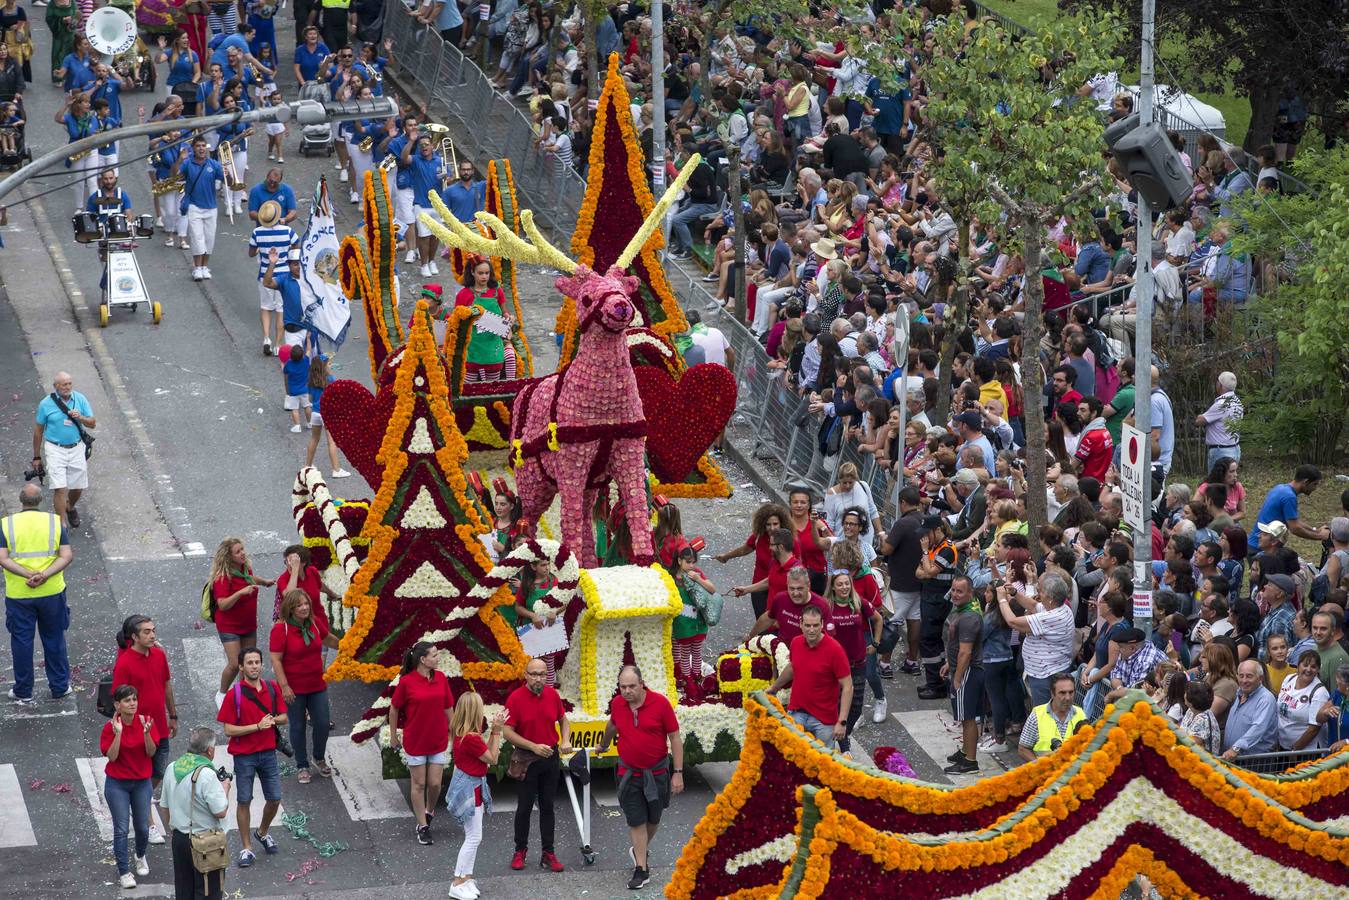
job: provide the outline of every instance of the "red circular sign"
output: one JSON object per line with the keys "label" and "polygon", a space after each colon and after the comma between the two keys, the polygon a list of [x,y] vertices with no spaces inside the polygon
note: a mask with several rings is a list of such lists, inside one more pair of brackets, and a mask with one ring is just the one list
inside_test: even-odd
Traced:
{"label": "red circular sign", "polygon": [[1138,461],[1138,452],[1139,448],[1138,441],[1136,437],[1131,436],[1129,441],[1128,450],[1128,458],[1131,465]]}

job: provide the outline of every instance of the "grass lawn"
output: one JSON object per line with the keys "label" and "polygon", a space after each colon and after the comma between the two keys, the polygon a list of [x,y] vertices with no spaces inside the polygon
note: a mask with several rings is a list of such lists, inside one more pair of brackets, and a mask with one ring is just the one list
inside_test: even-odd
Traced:
{"label": "grass lawn", "polygon": [[[1228,142],[1239,145],[1243,142],[1249,126],[1251,114],[1249,101],[1245,98],[1234,94],[1214,93],[1192,93],[1197,99],[1218,109],[1223,115],[1225,123],[1225,138]],[[1024,25],[1029,25],[1034,21],[1056,17],[1059,12],[1057,0],[979,0],[983,5]],[[1137,83],[1138,74],[1135,68],[1121,73],[1121,78],[1128,83]],[[1171,82],[1165,71],[1160,65],[1156,81],[1163,83]],[[1177,111],[1183,118],[1192,119],[1194,115],[1187,115],[1183,109]]]}
{"label": "grass lawn", "polygon": [[[1241,460],[1239,477],[1247,492],[1245,515],[1239,524],[1245,529],[1253,528],[1256,517],[1267,493],[1276,485],[1290,481],[1297,464],[1294,460],[1261,458],[1252,455]],[[1330,467],[1322,467],[1323,481],[1311,495],[1299,497],[1299,520],[1310,527],[1326,526],[1331,518],[1346,514],[1341,509],[1340,496],[1348,485],[1335,480],[1335,474],[1343,470]],[[1297,551],[1303,559],[1315,565],[1320,561],[1321,549],[1319,542],[1292,537],[1288,546]],[[1202,482],[1205,473],[1173,473],[1171,481],[1180,480],[1194,488]]]}

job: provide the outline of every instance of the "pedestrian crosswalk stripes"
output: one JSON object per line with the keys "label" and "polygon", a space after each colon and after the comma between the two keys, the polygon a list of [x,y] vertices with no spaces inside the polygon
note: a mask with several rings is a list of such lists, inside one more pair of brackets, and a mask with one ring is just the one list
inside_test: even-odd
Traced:
{"label": "pedestrian crosswalk stripes", "polygon": [[[919,710],[892,713],[892,718],[904,728],[918,745],[921,750],[941,768],[948,766],[947,755],[958,748],[961,739],[960,724],[956,722],[948,709],[923,709]],[[1006,771],[1009,766],[980,746],[977,755],[980,770],[976,773],[946,775],[954,784],[962,786],[974,784],[979,780]]]}
{"label": "pedestrian crosswalk stripes", "polygon": [[224,654],[221,643],[213,630],[207,636],[183,638],[182,643],[184,658],[187,662],[188,674],[194,695],[198,697],[214,698],[219,689],[220,676],[224,665]]}
{"label": "pedestrian crosswalk stripes", "polygon": [[327,754],[334,771],[334,783],[351,819],[357,821],[412,817],[411,809],[397,782],[382,778],[380,751],[372,743],[354,744],[346,737],[333,737],[328,741]]}
{"label": "pedestrian crosswalk stripes", "polygon": [[37,845],[37,840],[30,820],[15,766],[11,764],[0,765],[0,848],[7,848]]}

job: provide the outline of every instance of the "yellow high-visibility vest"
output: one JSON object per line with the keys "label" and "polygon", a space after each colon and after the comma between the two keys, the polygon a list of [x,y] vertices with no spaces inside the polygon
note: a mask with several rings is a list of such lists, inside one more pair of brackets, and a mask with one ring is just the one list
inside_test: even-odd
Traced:
{"label": "yellow high-visibility vest", "polygon": [[[32,572],[40,572],[59,558],[61,523],[57,515],[37,510],[25,510],[3,518],[0,522],[10,559]],[[25,578],[5,570],[6,595],[11,598],[30,598],[51,596],[65,590],[64,574],[59,571],[37,588],[29,587]]]}

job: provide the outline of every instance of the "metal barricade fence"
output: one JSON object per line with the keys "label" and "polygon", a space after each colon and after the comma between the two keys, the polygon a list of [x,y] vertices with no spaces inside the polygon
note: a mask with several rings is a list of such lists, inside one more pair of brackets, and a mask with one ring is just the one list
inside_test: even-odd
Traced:
{"label": "metal barricade fence", "polygon": [[1266,753],[1239,755],[1232,765],[1257,774],[1266,775],[1278,775],[1292,768],[1326,756],[1324,748],[1296,751],[1279,751]]}

